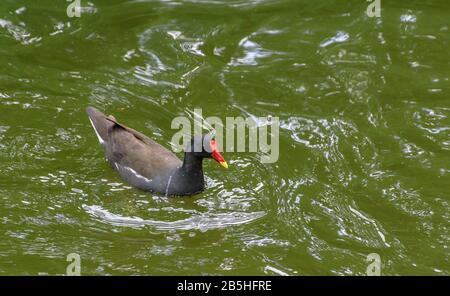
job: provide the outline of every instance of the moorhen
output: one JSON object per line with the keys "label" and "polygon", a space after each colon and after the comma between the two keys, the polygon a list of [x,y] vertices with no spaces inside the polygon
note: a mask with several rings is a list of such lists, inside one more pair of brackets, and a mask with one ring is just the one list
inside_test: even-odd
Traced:
{"label": "moorhen", "polygon": [[218,150],[216,142],[211,134],[194,136],[186,148],[183,162],[175,154],[143,134],[120,123],[112,115],[106,116],[94,107],[88,107],[86,110],[90,121],[99,140],[104,149],[108,161],[124,180],[137,188],[154,192],[162,193],[167,196],[192,195],[204,190],[204,178],[202,164],[203,158],[213,158],[224,167],[229,167]]}

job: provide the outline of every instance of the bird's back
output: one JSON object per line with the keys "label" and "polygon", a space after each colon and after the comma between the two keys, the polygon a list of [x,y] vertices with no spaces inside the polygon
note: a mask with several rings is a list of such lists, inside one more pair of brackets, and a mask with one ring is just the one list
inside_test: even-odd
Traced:
{"label": "bird's back", "polygon": [[88,107],[87,112],[92,124],[101,144],[103,145],[107,159],[113,168],[117,170],[123,179],[136,187],[146,190],[161,192],[165,193],[171,177],[178,168],[182,166],[182,161],[172,152],[141,133],[119,123],[111,116],[108,117],[93,107]]}

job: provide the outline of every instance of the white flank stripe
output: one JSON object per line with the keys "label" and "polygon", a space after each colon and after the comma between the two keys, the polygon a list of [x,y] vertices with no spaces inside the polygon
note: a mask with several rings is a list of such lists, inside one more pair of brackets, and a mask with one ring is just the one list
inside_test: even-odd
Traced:
{"label": "white flank stripe", "polygon": [[[138,178],[142,179],[147,182],[150,182],[153,181],[137,173],[136,171],[129,167],[123,166],[120,165],[120,166],[129,171],[133,174]],[[116,162],[116,166],[118,165]]]}

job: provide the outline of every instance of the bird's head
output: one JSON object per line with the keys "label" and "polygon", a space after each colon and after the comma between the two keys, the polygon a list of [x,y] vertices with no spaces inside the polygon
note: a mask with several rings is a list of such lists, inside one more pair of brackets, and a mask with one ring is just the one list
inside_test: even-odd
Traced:
{"label": "bird's head", "polygon": [[193,137],[189,143],[186,148],[186,152],[191,153],[195,156],[201,158],[212,158],[225,168],[228,168],[228,165],[224,158],[221,154],[217,146],[217,142],[213,133],[202,135],[197,135]]}

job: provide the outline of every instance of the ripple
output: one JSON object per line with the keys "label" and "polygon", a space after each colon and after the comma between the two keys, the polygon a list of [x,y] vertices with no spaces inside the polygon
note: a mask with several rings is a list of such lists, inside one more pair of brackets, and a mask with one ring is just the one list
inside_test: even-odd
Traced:
{"label": "ripple", "polygon": [[[325,118],[313,119],[298,117],[290,117],[289,119],[281,121],[280,128],[285,129],[291,132],[291,138],[295,141],[306,146],[314,152],[312,153],[321,155],[328,164],[330,171],[336,171],[336,166],[341,166],[339,176],[349,169],[344,163],[348,161],[358,163],[361,169],[368,172],[372,170],[371,164],[377,156],[374,145],[369,138],[360,132],[357,127],[350,121],[339,118],[333,118],[329,119]],[[351,181],[351,174],[349,171],[346,180]],[[342,178],[340,181],[345,182]]]}
{"label": "ripple", "polygon": [[265,216],[265,212],[258,212],[244,213],[240,212],[222,213],[208,213],[198,214],[186,219],[171,221],[164,221],[145,219],[138,217],[129,217],[116,214],[110,212],[97,205],[83,205],[83,209],[89,214],[103,222],[118,226],[139,227],[146,226],[150,226],[158,230],[164,231],[171,230],[199,230],[203,232],[208,230],[225,228],[230,226],[250,223]]}
{"label": "ripple", "polygon": [[269,265],[267,265],[266,267],[265,265],[264,272],[267,274],[275,273],[275,274],[283,276],[289,276],[289,274],[279,269]]}
{"label": "ripple", "polygon": [[385,198],[389,199],[394,206],[409,215],[413,217],[429,217],[434,214],[430,206],[426,202],[421,199],[418,191],[409,188],[405,188],[400,182],[397,182],[385,190],[384,188],[382,192],[384,197]]}
{"label": "ripple", "polygon": [[250,40],[249,41],[249,37],[246,37],[239,42],[239,46],[244,50],[244,56],[239,58],[233,58],[229,64],[231,66],[248,65],[253,66],[258,64],[258,60],[267,57],[271,56],[273,53],[269,51],[265,50],[257,43]]}
{"label": "ripple", "polygon": [[335,36],[332,37],[321,42],[319,46],[322,48],[326,47],[335,43],[341,43],[345,42],[349,40],[350,36],[348,33],[342,31],[338,31]]}
{"label": "ripple", "polygon": [[[202,47],[204,42],[201,38],[185,36],[188,34],[181,31],[174,25],[161,25],[148,28],[139,35],[138,45],[138,49],[129,49],[123,58],[127,62],[140,64],[134,67],[134,76],[147,84],[172,88],[176,89],[185,88],[192,75],[199,67],[197,59],[205,56]],[[185,59],[179,59],[181,55]],[[158,43],[158,47],[153,45]]]}
{"label": "ripple", "polygon": [[400,21],[406,23],[415,23],[416,21],[416,16],[411,14],[402,14],[400,17]]}
{"label": "ripple", "polygon": [[31,33],[22,25],[17,25],[12,22],[8,20],[2,19],[0,19],[0,28],[5,29],[13,38],[21,43],[21,44],[26,45],[30,45],[36,43],[37,43],[42,40],[42,38],[38,36],[33,37]]}
{"label": "ripple", "polygon": [[2,142],[2,140],[4,136],[3,134],[9,129],[9,126],[0,126],[0,149],[5,148],[5,146]]}

